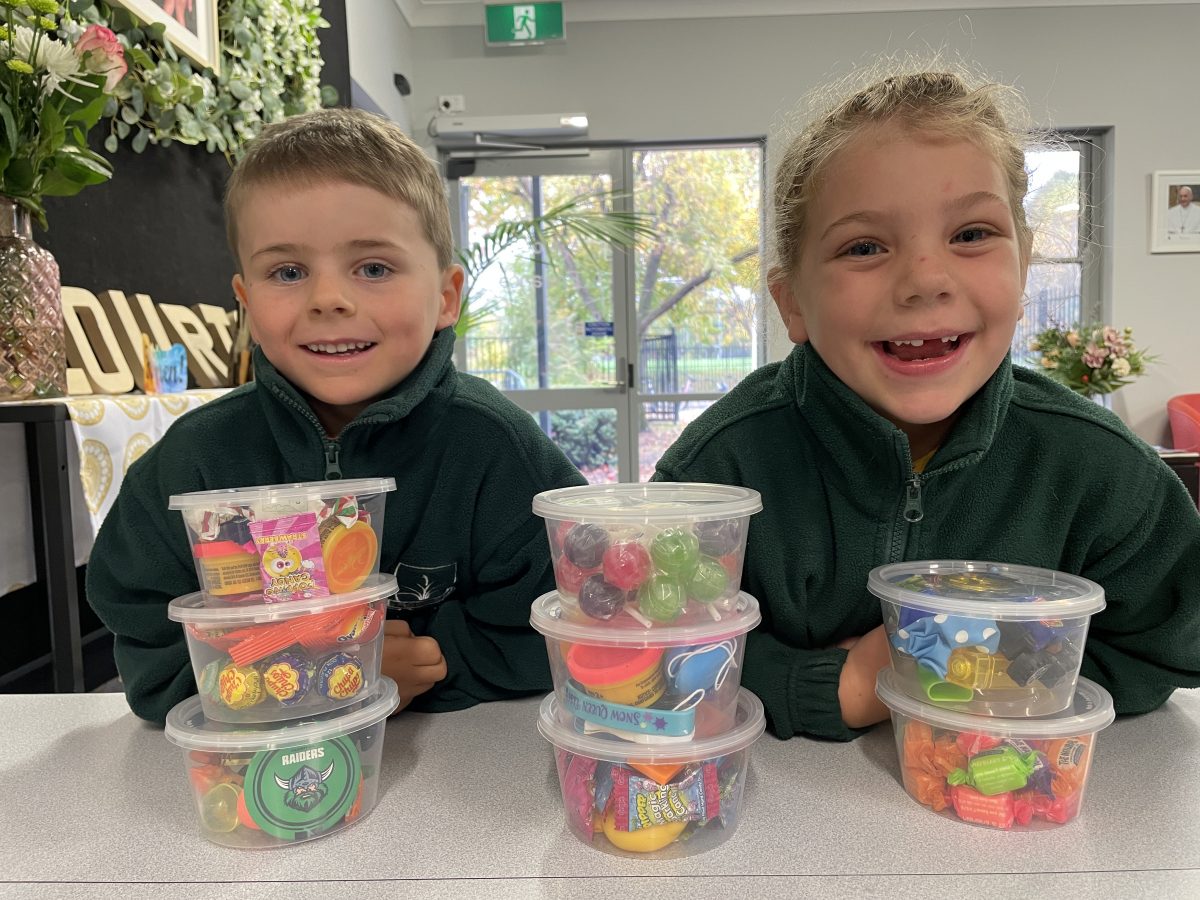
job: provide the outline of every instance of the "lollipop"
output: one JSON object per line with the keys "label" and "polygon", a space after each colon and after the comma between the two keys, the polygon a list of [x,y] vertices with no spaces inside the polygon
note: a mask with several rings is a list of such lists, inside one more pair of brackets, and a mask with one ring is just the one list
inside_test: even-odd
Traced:
{"label": "lollipop", "polygon": [[709,556],[718,557],[731,553],[740,546],[741,538],[741,527],[738,519],[725,519],[698,522],[693,528],[698,539],[700,552]]}
{"label": "lollipop", "polygon": [[652,577],[639,589],[638,596],[639,609],[649,619],[663,623],[673,621],[682,611],[686,602],[686,596],[683,588],[679,583],[668,577],[657,575]]}
{"label": "lollipop", "polygon": [[579,605],[582,612],[595,619],[606,620],[610,619],[624,607],[629,597],[628,592],[606,581],[604,576],[596,574],[588,577],[579,590]]}
{"label": "lollipop", "polygon": [[605,579],[611,584],[625,591],[635,590],[649,577],[652,565],[650,555],[641,544],[634,542],[621,542],[613,545],[606,550],[603,556],[603,571]]}
{"label": "lollipop", "polygon": [[672,527],[659,532],[652,541],[650,553],[655,565],[662,573],[684,579],[689,578],[695,570],[699,561],[699,547],[697,537],[686,529],[679,527]]}
{"label": "lollipop", "polygon": [[687,585],[688,597],[702,603],[710,603],[719,599],[725,594],[729,581],[729,576],[724,567],[716,560],[709,557],[702,557]]}
{"label": "lollipop", "polygon": [[582,569],[593,569],[600,565],[603,555],[609,544],[609,537],[607,532],[602,526],[594,524],[580,524],[573,527],[567,534],[563,542],[563,552],[570,561]]}

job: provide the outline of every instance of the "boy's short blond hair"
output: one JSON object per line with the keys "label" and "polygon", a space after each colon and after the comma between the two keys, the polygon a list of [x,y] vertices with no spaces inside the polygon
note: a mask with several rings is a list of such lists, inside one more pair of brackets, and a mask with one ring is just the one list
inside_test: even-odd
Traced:
{"label": "boy's short blond hair", "polygon": [[232,173],[225,192],[224,206],[228,241],[238,265],[238,216],[249,192],[258,185],[341,181],[371,188],[413,208],[423,226],[426,238],[436,250],[439,267],[444,270],[454,262],[453,241],[444,184],[435,162],[393,122],[377,115],[357,109],[333,108],[301,114],[265,127]]}

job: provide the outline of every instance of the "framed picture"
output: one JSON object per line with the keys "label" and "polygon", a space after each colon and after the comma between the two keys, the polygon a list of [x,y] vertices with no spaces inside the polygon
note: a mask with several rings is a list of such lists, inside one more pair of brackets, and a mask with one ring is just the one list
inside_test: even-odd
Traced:
{"label": "framed picture", "polygon": [[1200,252],[1200,169],[1193,170],[1159,171],[1153,173],[1151,181],[1151,235],[1150,248],[1152,253],[1185,252]]}
{"label": "framed picture", "polygon": [[123,7],[143,22],[165,24],[166,36],[177,50],[202,67],[208,67],[218,74],[220,59],[220,45],[218,27],[218,0],[108,0],[113,4]]}

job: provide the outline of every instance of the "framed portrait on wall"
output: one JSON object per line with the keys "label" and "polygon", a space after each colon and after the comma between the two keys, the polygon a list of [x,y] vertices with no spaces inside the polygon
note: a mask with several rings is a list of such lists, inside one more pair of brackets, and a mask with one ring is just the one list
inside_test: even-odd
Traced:
{"label": "framed portrait on wall", "polygon": [[1200,170],[1154,171],[1151,180],[1151,253],[1186,252],[1200,252]]}
{"label": "framed portrait on wall", "polygon": [[166,27],[165,34],[175,48],[200,66],[211,68],[215,73],[219,73],[220,47],[218,27],[218,0],[109,0],[115,5],[123,7],[146,24],[161,23]]}

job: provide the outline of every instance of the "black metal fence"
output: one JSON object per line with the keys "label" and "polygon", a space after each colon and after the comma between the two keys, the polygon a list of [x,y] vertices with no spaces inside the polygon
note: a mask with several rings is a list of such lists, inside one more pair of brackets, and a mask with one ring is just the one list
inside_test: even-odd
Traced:
{"label": "black metal fence", "polygon": [[[684,342],[677,332],[646,336],[642,339],[637,369],[637,390],[643,395],[690,393],[724,393],[753,370],[754,361],[750,345],[716,345]],[[537,386],[537,363],[535,342],[531,337],[468,337],[464,339],[467,372],[485,378],[503,390],[519,390]],[[574,381],[584,384],[598,384],[616,381],[615,360],[610,351],[588,355],[565,356],[576,370]],[[651,421],[678,421],[679,401],[648,401],[645,405],[645,418]]]}

